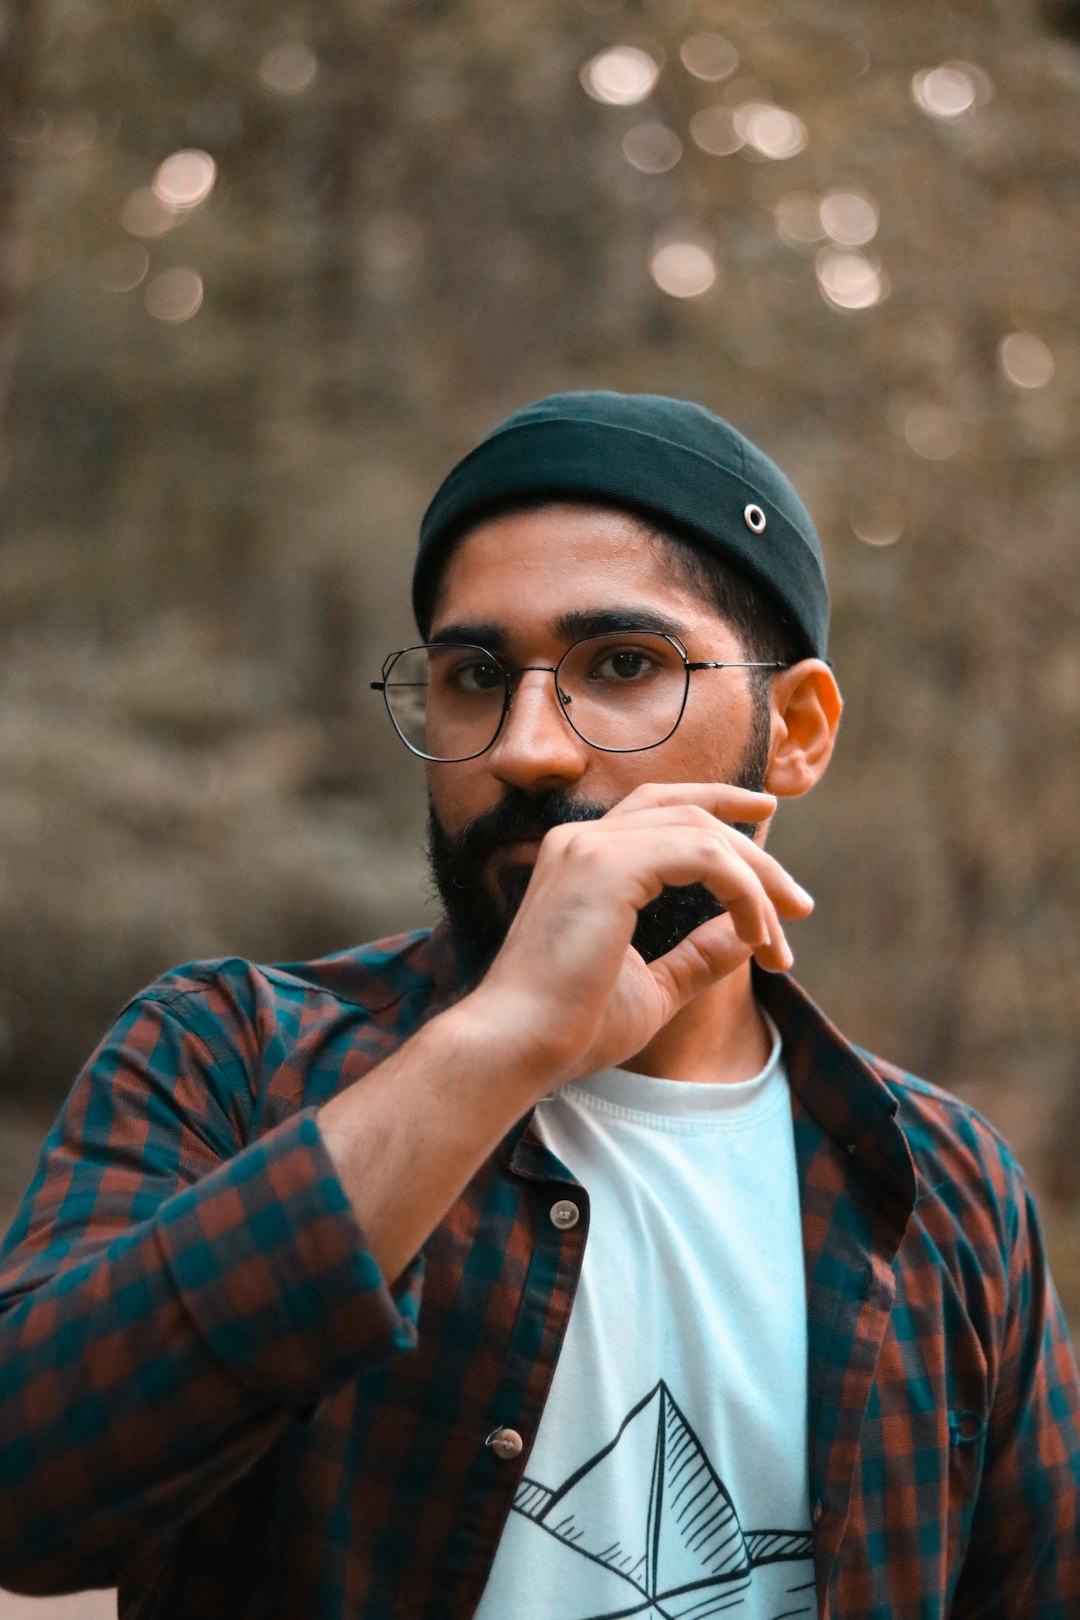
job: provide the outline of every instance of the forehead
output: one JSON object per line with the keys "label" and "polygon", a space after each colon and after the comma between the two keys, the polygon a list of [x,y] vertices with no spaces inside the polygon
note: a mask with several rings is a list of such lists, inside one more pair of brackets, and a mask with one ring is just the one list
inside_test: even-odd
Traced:
{"label": "forehead", "polygon": [[487,623],[504,625],[510,632],[554,624],[576,613],[636,607],[647,613],[675,619],[686,628],[711,617],[708,606],[672,565],[669,550],[633,514],[602,507],[563,503],[532,510],[502,514],[476,525],[457,542],[443,571],[434,605],[432,634],[447,624]]}

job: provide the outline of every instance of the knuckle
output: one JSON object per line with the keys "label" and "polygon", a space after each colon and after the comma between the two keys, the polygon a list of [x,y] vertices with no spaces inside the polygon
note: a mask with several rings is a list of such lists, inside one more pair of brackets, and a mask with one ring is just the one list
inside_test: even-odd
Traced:
{"label": "knuckle", "polygon": [[575,862],[587,873],[598,873],[607,863],[608,851],[606,845],[594,839],[582,838],[577,841],[574,851]]}
{"label": "knuckle", "polygon": [[552,827],[542,836],[541,845],[555,852],[563,851],[573,837],[576,829],[573,824],[562,823]]}
{"label": "knuckle", "polygon": [[737,876],[737,880],[750,872],[743,862],[733,859],[729,844],[718,827],[714,824],[710,826],[704,826],[697,830],[698,845],[703,859],[707,860],[713,867],[722,867],[725,871]]}

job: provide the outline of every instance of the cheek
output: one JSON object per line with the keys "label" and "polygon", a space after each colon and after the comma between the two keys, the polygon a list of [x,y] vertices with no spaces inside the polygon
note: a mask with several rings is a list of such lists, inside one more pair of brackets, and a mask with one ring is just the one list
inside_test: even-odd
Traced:
{"label": "cheek", "polygon": [[706,704],[700,703],[691,709],[689,702],[679,725],[667,742],[640,756],[649,779],[675,781],[711,780],[728,752],[730,718],[716,712],[710,713]]}
{"label": "cheek", "polygon": [[740,767],[749,740],[754,713],[751,693],[744,688],[724,690],[707,682],[719,683],[742,672],[721,670],[700,673],[691,678],[698,682],[697,690],[692,687],[681,724],[666,747],[677,752],[681,765],[690,767],[680,772],[683,780],[727,781]]}
{"label": "cheek", "polygon": [[426,769],[429,800],[439,823],[448,834],[455,835],[472,819],[495,803],[501,795],[497,785],[487,773],[480,773],[470,768],[467,762],[451,765],[429,764]]}

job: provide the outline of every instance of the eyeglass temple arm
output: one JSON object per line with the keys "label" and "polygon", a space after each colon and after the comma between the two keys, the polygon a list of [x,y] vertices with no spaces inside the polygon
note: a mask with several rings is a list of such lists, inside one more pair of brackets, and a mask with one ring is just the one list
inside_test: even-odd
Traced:
{"label": "eyeglass temple arm", "polygon": [[746,668],[767,668],[782,669],[790,666],[778,661],[688,661],[686,666],[689,671],[719,669],[735,667]]}

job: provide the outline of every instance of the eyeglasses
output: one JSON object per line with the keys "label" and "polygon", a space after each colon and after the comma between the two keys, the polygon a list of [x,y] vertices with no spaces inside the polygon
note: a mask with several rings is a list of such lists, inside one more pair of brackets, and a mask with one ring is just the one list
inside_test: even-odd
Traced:
{"label": "eyeglasses", "polygon": [[683,716],[692,672],[730,668],[779,669],[787,666],[779,662],[691,661],[682,645],[671,635],[630,629],[586,637],[573,643],[554,666],[510,667],[484,648],[471,644],[437,643],[414,646],[390,654],[384,662],[381,680],[370,683],[373,690],[382,691],[391,721],[405,745],[417,756],[432,762],[460,762],[476,758],[494,746],[508,714],[517,680],[528,671],[552,673],[561,710],[576,735],[595,749],[616,753],[643,751],[660,745],[672,735]]}

